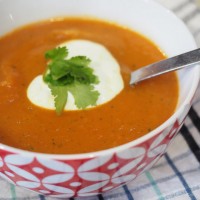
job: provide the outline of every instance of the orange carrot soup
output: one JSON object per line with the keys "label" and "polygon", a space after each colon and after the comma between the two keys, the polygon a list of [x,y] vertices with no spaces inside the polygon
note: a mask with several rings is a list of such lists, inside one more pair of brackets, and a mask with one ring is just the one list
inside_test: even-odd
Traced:
{"label": "orange carrot soup", "polygon": [[[91,152],[103,150],[121,145],[134,140],[146,134],[160,125],[172,115],[176,108],[178,97],[178,79],[175,73],[171,73],[142,82],[132,88],[129,84],[131,71],[160,60],[165,59],[165,56],[156,45],[141,35],[126,28],[107,22],[89,19],[71,18],[67,18],[62,20],[46,21],[37,23],[26,26],[16,30],[0,38],[0,94],[1,98],[0,103],[0,142],[13,147],[36,152],[58,154],[70,154]],[[122,91],[109,101],[100,105],[85,109],[63,111],[61,115],[56,114],[55,110],[51,110],[34,105],[27,97],[27,89],[32,80],[40,74],[44,74],[48,61],[45,57],[45,52],[56,47],[61,44],[71,40],[85,40],[94,42],[103,45],[119,63],[120,71],[124,84]]]}

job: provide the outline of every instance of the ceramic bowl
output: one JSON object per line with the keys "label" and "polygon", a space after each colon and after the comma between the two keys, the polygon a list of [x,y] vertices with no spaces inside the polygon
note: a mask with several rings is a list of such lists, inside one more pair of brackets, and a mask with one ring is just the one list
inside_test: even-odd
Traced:
{"label": "ceramic bowl", "polygon": [[[179,71],[178,74],[180,86],[180,92],[178,105],[175,113],[169,119],[156,129],[144,136],[121,146],[102,151],[84,154],[68,155],[55,155],[35,153],[22,150],[0,144],[0,176],[5,179],[14,184],[51,197],[59,197],[63,198],[79,196],[80,197],[94,195],[108,191],[118,187],[134,179],[152,166],[165,152],[168,145],[175,136],[183,123],[188,112],[198,84],[199,76],[199,67],[194,67],[189,69]],[[151,0],[108,0],[89,0],[75,0],[71,1],[61,0],[0,0],[0,36],[14,29],[23,25],[42,20],[57,17],[78,16],[89,17],[93,17],[117,23],[121,25],[126,26],[144,35],[156,43],[163,52],[168,56],[172,56],[197,48],[192,36],[184,24],[171,12],[165,8]]]}

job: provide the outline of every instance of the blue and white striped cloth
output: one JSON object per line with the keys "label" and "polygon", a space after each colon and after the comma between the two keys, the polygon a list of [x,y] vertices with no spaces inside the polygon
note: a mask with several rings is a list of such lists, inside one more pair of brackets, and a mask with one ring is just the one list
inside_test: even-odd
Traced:
{"label": "blue and white striped cloth", "polygon": [[[94,197],[86,198],[86,200],[161,200],[200,200],[200,86],[192,108],[190,111],[185,123],[180,132],[168,149],[167,153],[162,158],[151,170],[142,175],[134,181],[116,190],[100,195]],[[198,46],[200,46],[200,0],[156,0],[175,12],[177,16],[184,20],[184,21],[196,39]],[[42,196],[10,184],[1,179],[0,180],[0,200],[35,200],[55,200],[55,199]]]}

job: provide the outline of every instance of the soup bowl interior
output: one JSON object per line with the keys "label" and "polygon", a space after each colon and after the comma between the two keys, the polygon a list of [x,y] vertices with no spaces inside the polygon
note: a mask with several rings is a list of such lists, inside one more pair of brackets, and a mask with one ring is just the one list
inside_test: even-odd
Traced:
{"label": "soup bowl interior", "polygon": [[[133,2],[129,1],[124,2],[123,7],[120,1],[111,0],[110,4],[111,6],[106,6],[106,0],[99,1],[83,0],[85,1],[78,0],[71,2],[67,2],[63,0],[59,0],[56,4],[54,0],[42,0],[39,4],[30,0],[26,1],[22,0],[15,1],[9,0],[8,1],[0,0],[1,5],[0,22],[2,25],[0,31],[0,36],[19,27],[28,24],[39,21],[58,18],[57,19],[65,17],[85,17],[101,19],[108,21],[113,22],[138,32],[153,41],[161,50],[165,54],[170,57],[183,53],[196,48],[196,44],[193,37],[185,26],[182,21],[178,20],[174,14],[168,10],[164,9],[158,4],[151,0],[138,2],[135,0]],[[191,92],[191,84],[185,84],[186,78],[188,83],[194,82],[194,76],[193,69],[182,70],[178,73],[180,84],[180,96],[178,105],[178,109],[184,101],[187,94]],[[187,78],[183,75],[187,73]],[[46,8],[48,4],[48,10]],[[147,9],[149,5],[150,9]]]}
{"label": "soup bowl interior", "polygon": [[[195,67],[178,71],[180,90],[178,104],[175,113],[164,123],[156,129],[143,137],[124,145],[103,151],[77,155],[49,155],[24,151],[1,144],[0,153],[3,163],[0,170],[2,177],[15,184],[38,192],[56,197],[89,196],[111,190],[135,178],[144,171],[150,168],[160,157],[165,151],[167,146],[177,133],[183,122],[189,110],[199,79],[199,69]],[[76,16],[83,17],[95,18],[113,22],[136,31],[153,41],[167,56],[171,57],[196,48],[195,42],[191,34],[185,26],[173,13],[151,0],[127,0],[122,2],[121,0],[110,0],[108,5],[107,0],[76,0],[72,1],[60,0],[41,0],[37,2],[33,0],[0,0],[0,36],[5,34],[21,26],[42,20]],[[11,175],[5,174],[9,171]]]}

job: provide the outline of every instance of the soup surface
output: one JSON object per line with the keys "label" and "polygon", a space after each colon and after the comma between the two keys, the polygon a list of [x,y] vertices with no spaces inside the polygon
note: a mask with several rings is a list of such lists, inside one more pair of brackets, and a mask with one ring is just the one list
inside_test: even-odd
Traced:
{"label": "soup surface", "polygon": [[[41,22],[24,27],[6,35],[0,39],[0,94],[1,98],[0,103],[0,142],[14,147],[37,152],[47,153],[66,154],[83,153],[107,149],[132,141],[144,135],[164,122],[174,111],[177,103],[178,95],[178,81],[175,73],[167,74],[141,83],[133,87],[129,86],[130,72],[147,64],[166,58],[156,45],[142,36],[129,30],[110,23],[87,19],[70,18],[59,20]],[[43,109],[32,104],[27,97],[27,88],[34,77],[43,73],[46,67],[46,62],[44,55],[47,50],[54,48],[58,45],[72,39],[84,39],[96,42],[105,46],[119,62],[125,86],[122,92],[109,102],[91,109],[76,111],[65,111],[61,116],[57,116],[55,111]]]}

